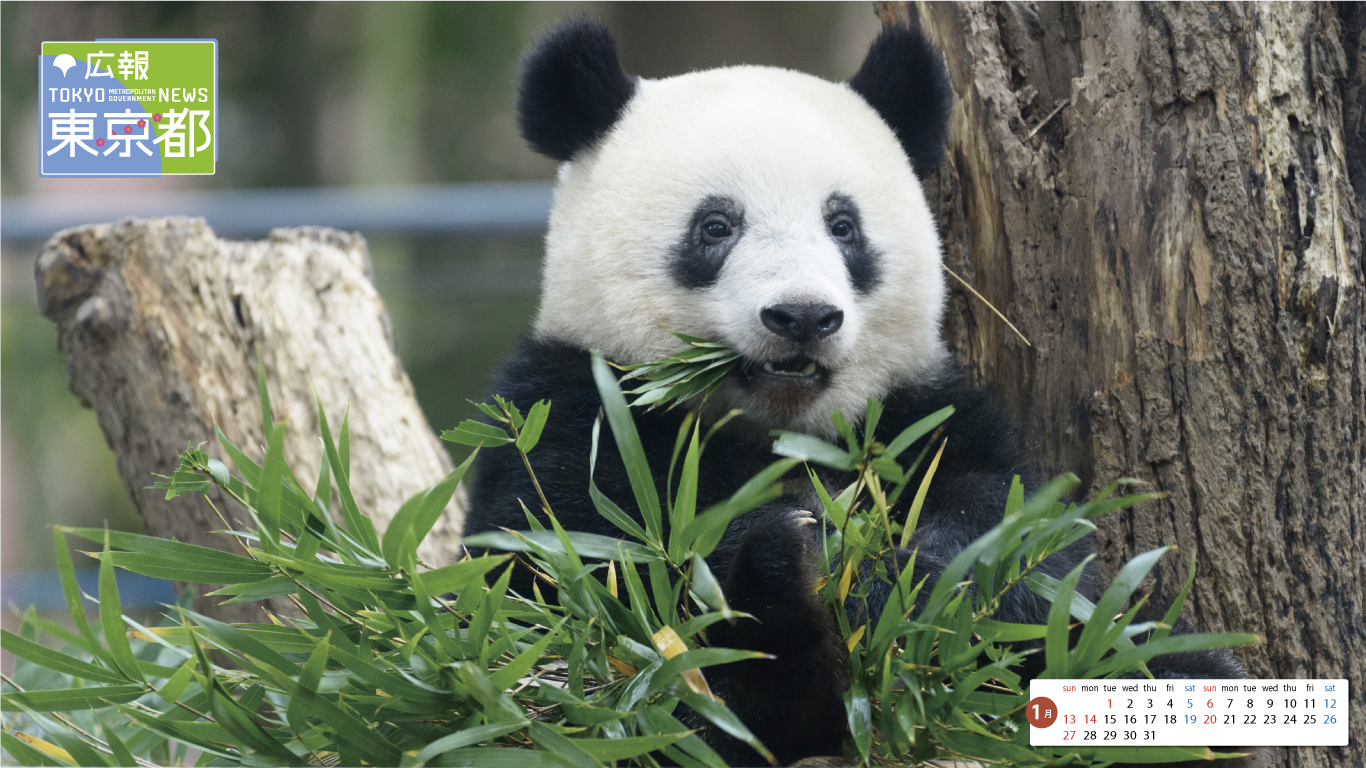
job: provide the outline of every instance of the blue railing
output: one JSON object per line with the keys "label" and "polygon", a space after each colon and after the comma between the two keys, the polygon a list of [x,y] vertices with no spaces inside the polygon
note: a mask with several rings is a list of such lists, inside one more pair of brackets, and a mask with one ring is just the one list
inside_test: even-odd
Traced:
{"label": "blue railing", "polygon": [[[7,610],[12,605],[22,610],[32,606],[41,611],[67,610],[58,572],[54,570],[17,570],[0,573],[0,601]],[[175,604],[176,598],[171,582],[120,570],[115,572],[121,604],[126,608],[152,607],[164,604]],[[98,571],[94,569],[76,570],[78,585],[84,593],[93,597],[98,596]]]}
{"label": "blue railing", "polygon": [[84,224],[110,222],[129,217],[143,218],[176,215],[203,217],[219,236],[260,236],[275,228],[309,224],[370,233],[537,233],[545,228],[552,196],[550,182],[504,182],[492,183],[411,186],[233,190],[167,193],[151,195],[72,195],[0,199],[0,237],[9,242],[43,241],[59,230]]}

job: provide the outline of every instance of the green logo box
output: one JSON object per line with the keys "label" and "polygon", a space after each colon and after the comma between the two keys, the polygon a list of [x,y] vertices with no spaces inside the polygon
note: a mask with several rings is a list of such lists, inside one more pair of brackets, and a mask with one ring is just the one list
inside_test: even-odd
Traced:
{"label": "green logo box", "polygon": [[217,160],[217,41],[212,39],[180,40],[158,39],[98,39],[92,42],[42,42],[40,61],[40,175],[58,177],[196,175],[214,174]]}

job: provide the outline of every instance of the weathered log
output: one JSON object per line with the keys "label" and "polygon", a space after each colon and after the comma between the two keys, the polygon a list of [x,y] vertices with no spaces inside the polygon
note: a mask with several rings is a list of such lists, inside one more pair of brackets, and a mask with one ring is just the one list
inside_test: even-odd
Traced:
{"label": "weathered log", "polygon": [[[368,252],[360,235],[319,228],[277,230],[261,242],[220,241],[201,219],[172,218],[83,227],[58,233],[43,248],[36,267],[41,311],[56,323],[73,393],[95,411],[124,483],[151,534],[222,549],[233,547],[214,511],[198,496],[165,500],[164,493],[149,489],[155,474],[172,474],[178,452],[195,443],[231,464],[215,440],[215,424],[240,448],[259,458],[264,441],[256,372],[258,355],[264,364],[274,415],[287,422],[286,459],[308,489],[316,482],[321,450],[317,404],[320,399],[335,435],[350,406],[351,482],[358,506],[382,527],[408,496],[434,484],[452,469],[451,462],[424,417],[394,351],[385,305],[370,282]],[[458,547],[461,518],[458,496],[421,547],[419,555],[432,564],[449,561]],[[243,620],[256,609],[250,606],[224,606],[217,614]],[[241,512],[219,497],[215,503],[230,519]]]}
{"label": "weathered log", "polygon": [[[926,189],[940,221],[948,264],[1017,324],[1034,346],[1026,346],[973,296],[956,291],[946,322],[945,338],[978,380],[998,390],[1048,473],[1076,471],[1092,490],[1118,476],[1137,476],[1169,495],[1166,500],[1099,521],[1098,547],[1108,572],[1135,554],[1165,544],[1180,545],[1149,585],[1163,599],[1174,597],[1192,555],[1200,568],[1188,614],[1204,630],[1253,631],[1265,641],[1237,652],[1253,676],[1366,679],[1366,317],[1362,231],[1364,173],[1361,12],[1347,4],[1066,4],[1013,2],[996,4],[878,4],[881,19],[919,22],[945,53],[955,86],[952,135],[945,162]],[[1283,748],[1271,757],[1278,766],[1366,765],[1366,690],[1355,685],[1349,748]]]}

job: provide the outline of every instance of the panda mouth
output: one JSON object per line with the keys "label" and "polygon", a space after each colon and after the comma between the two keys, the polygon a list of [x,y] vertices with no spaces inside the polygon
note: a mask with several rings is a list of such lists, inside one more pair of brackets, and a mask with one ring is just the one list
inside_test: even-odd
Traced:
{"label": "panda mouth", "polygon": [[827,369],[805,355],[779,361],[748,361],[745,367],[745,373],[751,381],[759,379],[774,383],[802,386],[818,385],[827,375]]}

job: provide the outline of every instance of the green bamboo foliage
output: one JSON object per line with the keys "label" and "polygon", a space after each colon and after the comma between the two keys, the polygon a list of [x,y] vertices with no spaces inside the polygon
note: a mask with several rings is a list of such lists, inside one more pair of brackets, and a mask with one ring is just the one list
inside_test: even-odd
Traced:
{"label": "green bamboo foliage", "polygon": [[[1090,532],[1092,517],[1152,498],[1151,494],[1116,495],[1118,483],[1082,506],[1059,502],[1076,478],[1059,478],[1026,501],[1018,482],[1001,523],[955,558],[932,589],[911,579],[912,569],[888,573],[886,553],[910,537],[924,493],[903,504],[901,495],[935,446],[933,432],[952,412],[936,413],[884,446],[870,438],[882,405],[870,402],[862,434],[836,413],[843,446],[792,433],[778,436],[775,462],[727,501],[698,510],[697,468],[708,434],[693,417],[683,420],[667,488],[656,488],[616,374],[596,355],[592,364],[611,434],[631,478],[634,499],[611,499],[592,483],[583,491],[622,534],[617,539],[563,529],[543,495],[525,530],[480,534],[466,543],[512,553],[425,564],[416,552],[480,450],[534,451],[553,403],[538,402],[525,414],[501,397],[479,406],[487,421],[466,421],[442,438],[476,449],[449,477],[405,502],[380,537],[351,494],[347,419],[334,439],[320,404],[324,456],[311,494],[283,461],[283,426],[272,422],[268,394],[261,388],[268,445],[259,463],[218,434],[236,473],[197,446],[185,450],[175,473],[155,484],[171,497],[192,493],[233,506],[219,511],[232,552],[103,529],[58,528],[55,545],[74,631],[29,609],[2,644],[17,660],[0,696],[7,760],[28,765],[186,765],[591,766],[623,764],[724,767],[718,755],[677,719],[680,702],[766,756],[771,753],[706,685],[707,668],[759,655],[706,645],[707,628],[718,621],[751,619],[732,610],[705,562],[730,521],[780,494],[780,481],[806,462],[854,472],[850,487],[825,489],[810,469],[828,521],[823,558],[844,565],[819,587],[848,640],[850,672],[847,755],[868,763],[911,764],[944,756],[1015,765],[1086,765],[1133,758],[1132,750],[1029,748],[1018,665],[1029,654],[1045,654],[1047,677],[1138,675],[1155,654],[1254,642],[1249,635],[1168,635],[1187,589],[1161,623],[1133,624],[1135,590],[1166,549],[1135,557],[1094,605],[1075,592],[1079,571],[1058,582],[1037,570],[1040,561]],[[211,586],[224,602],[284,600],[291,609],[263,623],[226,624],[179,606],[168,607],[161,626],[146,627],[122,613],[113,569]],[[694,349],[649,369],[660,386],[635,390],[637,406],[704,394],[731,359],[720,345],[685,338]],[[839,605],[866,597],[869,583],[853,578],[863,564],[895,587],[877,626],[851,625]],[[1054,604],[1046,627],[993,620],[1005,591],[1030,588]],[[74,539],[100,562],[99,596],[81,595],[68,546]],[[533,567],[556,589],[520,596],[507,590],[512,567]],[[1143,761],[1160,762],[1211,756],[1204,748],[1144,748]],[[597,466],[598,421],[589,465]],[[637,517],[618,505],[634,501]],[[229,519],[251,521],[234,531]]]}

